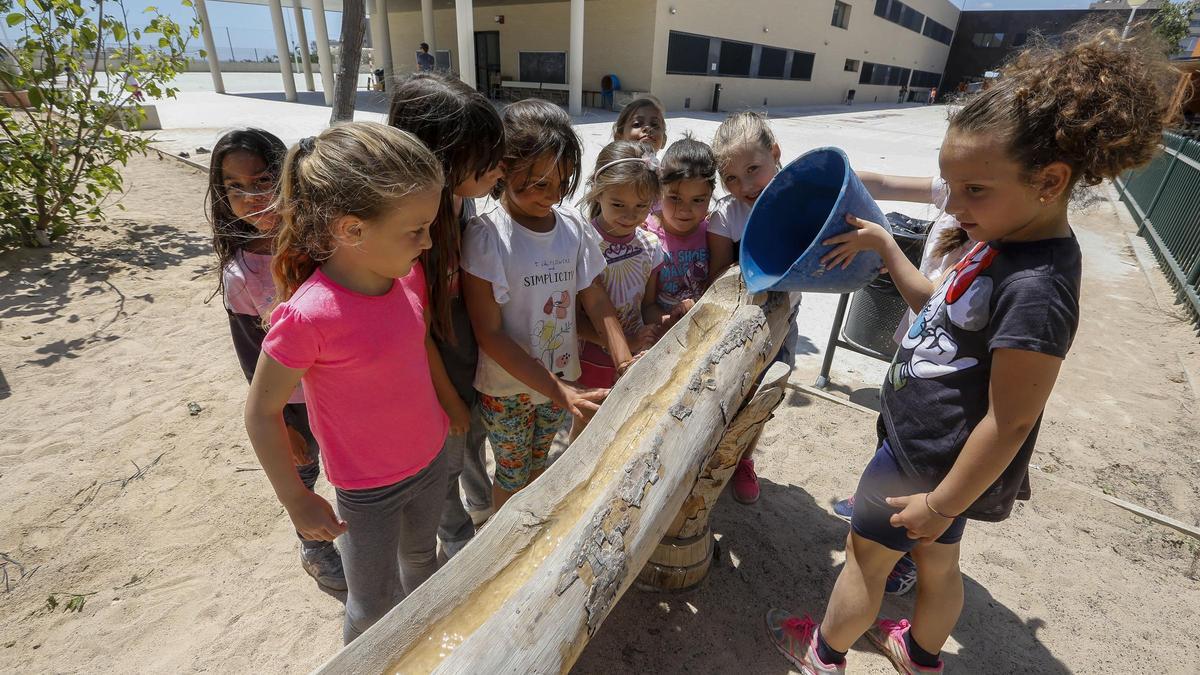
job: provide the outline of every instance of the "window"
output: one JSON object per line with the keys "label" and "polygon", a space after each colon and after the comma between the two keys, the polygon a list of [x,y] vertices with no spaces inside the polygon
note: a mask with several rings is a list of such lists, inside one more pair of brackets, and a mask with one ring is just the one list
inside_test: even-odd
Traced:
{"label": "window", "polygon": [[718,74],[725,75],[748,77],[750,73],[750,68],[753,52],[753,44],[722,40],[720,47],[720,55],[718,63]]}
{"label": "window", "polygon": [[925,19],[925,15],[909,6],[903,5],[900,13],[899,24],[912,31],[920,33]]}
{"label": "window", "polygon": [[848,59],[845,62],[844,70],[848,72],[858,72],[859,70],[860,63],[858,60]]}
{"label": "window", "polygon": [[953,30],[935,21],[930,20],[921,12],[899,0],[876,0],[874,12],[875,15],[948,45],[952,42]]}
{"label": "window", "polygon": [[861,69],[859,83],[897,86],[904,86],[908,84],[911,71],[905,68],[894,66],[864,62]]}
{"label": "window", "polygon": [[874,12],[875,15],[881,17],[886,18],[887,14],[887,10],[889,5],[890,0],[876,0]]}
{"label": "window", "polygon": [[972,44],[977,47],[986,48],[1001,47],[1005,37],[1005,33],[975,33],[972,37]]}
{"label": "window", "polygon": [[784,72],[787,54],[787,50],[768,47],[763,46],[761,50],[758,73],[757,76],[761,78],[783,78]]}
{"label": "window", "polygon": [[811,80],[815,56],[814,54],[805,52],[795,51],[793,54],[793,59],[789,79],[798,80]]}
{"label": "window", "polygon": [[930,88],[937,87],[941,79],[941,74],[927,71],[915,70],[911,74],[910,87]]}
{"label": "window", "polygon": [[922,34],[946,45],[950,45],[953,37],[953,30],[937,22],[930,18],[926,18],[924,27]]}
{"label": "window", "polygon": [[669,33],[667,64],[666,73],[708,75],[708,70],[710,38],[673,31]]}
{"label": "window", "polygon": [[849,4],[835,0],[832,20],[831,25],[844,29],[848,29],[851,7]]}
{"label": "window", "polygon": [[1015,35],[1012,42],[1012,46],[1016,47],[1023,46],[1027,43],[1028,39],[1028,34],[1023,32]]}
{"label": "window", "polygon": [[518,52],[518,67],[520,82],[530,82],[566,84],[566,52]]}

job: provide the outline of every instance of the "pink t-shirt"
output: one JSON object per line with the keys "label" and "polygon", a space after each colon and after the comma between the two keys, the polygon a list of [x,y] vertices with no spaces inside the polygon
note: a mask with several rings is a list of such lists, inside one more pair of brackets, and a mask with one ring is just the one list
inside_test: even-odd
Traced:
{"label": "pink t-shirt", "polygon": [[708,218],[704,220],[686,236],[677,236],[666,229],[660,221],[661,216],[648,221],[647,228],[659,237],[665,253],[665,262],[659,269],[656,302],[665,309],[671,309],[686,299],[697,300],[703,295],[709,271],[709,253],[707,245]]}
{"label": "pink t-shirt", "polygon": [[337,285],[318,268],[290,299],[272,311],[270,328],[262,348],[269,356],[288,368],[306,369],[303,380],[311,427],[319,443],[328,481],[342,489],[365,489],[394,484],[419,472],[434,459],[445,441],[449,424],[433,388],[424,341],[426,328],[422,313],[427,299],[424,272],[418,263],[407,277],[396,281],[390,291],[380,296],[366,296]]}

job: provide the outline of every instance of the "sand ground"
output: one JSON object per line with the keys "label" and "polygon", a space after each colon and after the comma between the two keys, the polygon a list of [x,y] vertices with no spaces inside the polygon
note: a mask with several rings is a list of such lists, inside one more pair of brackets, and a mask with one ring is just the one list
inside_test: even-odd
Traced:
{"label": "sand ground", "polygon": [[[295,536],[254,459],[239,419],[246,386],[234,359],[220,301],[208,301],[214,288],[213,260],[202,213],[203,175],[170,160],[138,159],[127,168],[126,211],[84,228],[53,248],[0,253],[0,471],[0,672],[274,672],[308,670],[340,646],[341,603],[300,572]],[[951,672],[1193,672],[1200,655],[1194,620],[1200,597],[1197,542],[1034,473],[1034,497],[1003,524],[971,524],[963,544],[967,607],[946,651]],[[758,454],[763,500],[748,508],[725,498],[712,520],[721,541],[721,559],[700,589],[664,596],[631,589],[613,611],[577,665],[576,672],[788,672],[788,663],[766,643],[760,616],[772,604],[818,615],[841,561],[846,526],[829,512],[830,502],[850,492],[872,448],[873,415],[794,390],[768,427]],[[1122,497],[1192,524],[1200,521],[1199,351],[1193,328],[1182,318],[1157,267],[1147,261],[1123,207],[1102,190],[1099,201],[1073,219],[1086,258],[1082,325],[1050,404],[1034,463],[1063,480]],[[802,357],[793,381],[809,385],[819,366],[834,298],[811,295],[802,313]],[[839,352],[834,364],[835,391],[865,406],[873,406],[884,365]],[[887,673],[891,667],[863,643],[849,656],[855,672]],[[912,597],[887,602],[884,613],[901,615]],[[894,166],[896,154],[880,150],[875,169]],[[1142,649],[1145,657],[1131,667],[1124,651]]]}

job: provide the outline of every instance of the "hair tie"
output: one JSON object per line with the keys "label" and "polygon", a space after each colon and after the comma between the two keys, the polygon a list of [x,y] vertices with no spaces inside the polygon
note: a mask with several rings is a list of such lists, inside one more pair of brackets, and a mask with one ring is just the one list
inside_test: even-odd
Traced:
{"label": "hair tie", "polygon": [[298,143],[299,149],[306,154],[311,154],[315,148],[316,136],[310,136],[301,139]]}
{"label": "hair tie", "polygon": [[619,159],[609,162],[602,166],[596,169],[593,175],[597,175],[607,169],[615,165],[626,162],[641,162],[645,164],[647,168],[656,173],[660,167],[658,159],[653,155],[645,155],[645,156],[634,158],[625,158]]}

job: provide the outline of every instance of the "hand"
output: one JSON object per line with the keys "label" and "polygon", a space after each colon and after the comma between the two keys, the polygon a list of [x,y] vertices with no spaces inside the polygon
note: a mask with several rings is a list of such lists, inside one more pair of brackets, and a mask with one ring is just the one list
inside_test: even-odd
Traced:
{"label": "hand", "polygon": [[634,354],[638,354],[647,350],[653,346],[660,336],[660,326],[652,325],[645,325],[632,336],[627,336],[627,343]]}
{"label": "hand", "polygon": [[892,240],[890,233],[879,224],[859,219],[848,213],[845,221],[856,229],[828,239],[821,243],[825,246],[837,246],[819,260],[826,269],[835,267],[840,263],[843,269],[850,265],[859,252],[867,250],[882,254]]}
{"label": "hand", "polygon": [[633,355],[631,359],[621,364],[617,364],[615,369],[617,378],[618,380],[625,375],[626,372],[646,353],[644,350]]}
{"label": "hand", "polygon": [[888,497],[886,501],[888,505],[901,510],[890,517],[890,524],[895,527],[904,527],[908,532],[908,537],[926,543],[932,542],[942,535],[949,526],[953,523],[954,519],[937,515],[926,504],[927,493],[919,493],[913,495],[898,497]]}
{"label": "hand", "polygon": [[332,541],[347,530],[346,523],[338,518],[329,502],[322,497],[310,491],[306,490],[299,494],[294,503],[284,505],[298,533],[307,540]]}
{"label": "hand", "polygon": [[584,423],[588,422],[597,411],[609,392],[609,389],[594,389],[581,386],[573,382],[559,381],[559,399],[554,402],[563,407],[575,418]]}
{"label": "hand", "polygon": [[309,456],[309,451],[307,442],[299,432],[291,427],[287,427],[290,454],[294,465],[298,467],[310,464],[312,461]]}
{"label": "hand", "polygon": [[454,436],[466,434],[469,429],[471,421],[471,412],[464,402],[458,396],[454,396],[446,411],[450,421],[449,434]]}

